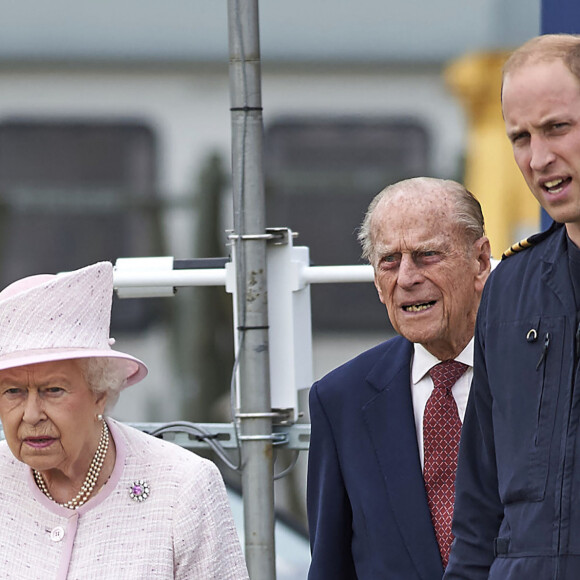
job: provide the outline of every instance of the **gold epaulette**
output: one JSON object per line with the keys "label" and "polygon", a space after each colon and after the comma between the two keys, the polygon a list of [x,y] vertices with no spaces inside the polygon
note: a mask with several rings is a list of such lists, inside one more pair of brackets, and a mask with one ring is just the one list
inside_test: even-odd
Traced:
{"label": "gold epaulette", "polygon": [[537,244],[548,237],[563,226],[563,223],[553,222],[552,223],[549,228],[544,231],[535,234],[514,244],[503,253],[501,259],[503,260],[512,256],[524,250]]}
{"label": "gold epaulette", "polygon": [[534,245],[528,238],[526,238],[514,244],[509,248],[503,252],[501,259],[503,260],[521,251]]}

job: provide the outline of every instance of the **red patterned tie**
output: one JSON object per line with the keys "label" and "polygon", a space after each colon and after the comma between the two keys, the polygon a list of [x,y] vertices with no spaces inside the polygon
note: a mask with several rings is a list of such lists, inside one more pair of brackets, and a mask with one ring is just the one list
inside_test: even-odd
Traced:
{"label": "red patterned tie", "polygon": [[434,384],[434,388],[425,408],[423,423],[424,449],[424,477],[429,507],[444,567],[447,565],[452,541],[451,525],[453,516],[454,486],[461,426],[456,403],[451,391],[453,385],[468,367],[462,363],[452,360],[448,360],[435,365],[429,372]]}

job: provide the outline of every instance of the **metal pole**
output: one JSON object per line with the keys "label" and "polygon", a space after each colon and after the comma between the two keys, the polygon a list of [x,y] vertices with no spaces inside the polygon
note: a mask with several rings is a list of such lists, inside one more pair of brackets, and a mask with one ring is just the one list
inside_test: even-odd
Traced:
{"label": "metal pole", "polygon": [[243,463],[242,476],[244,516],[245,554],[251,580],[275,580],[273,449],[269,367],[265,215],[264,183],[262,165],[262,130],[261,81],[258,12],[258,0],[228,0],[228,16],[230,67],[230,89],[232,136],[232,164],[234,219],[234,249],[236,260],[237,319],[239,336],[238,365],[242,459]]}

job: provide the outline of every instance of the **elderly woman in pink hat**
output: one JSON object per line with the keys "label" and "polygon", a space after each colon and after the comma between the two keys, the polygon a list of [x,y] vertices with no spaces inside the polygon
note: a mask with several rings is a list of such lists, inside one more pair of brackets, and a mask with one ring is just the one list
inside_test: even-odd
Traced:
{"label": "elderly woman in pink hat", "polygon": [[171,443],[164,442],[106,417],[106,413],[117,400],[120,390],[141,380],[148,372],[144,364],[132,356],[111,349],[109,330],[113,284],[112,265],[105,261],[68,274],[33,276],[14,283],[0,293],[0,418],[7,441],[0,443],[0,578],[27,579],[130,580],[159,579],[239,580],[249,578],[221,477],[214,464]]}

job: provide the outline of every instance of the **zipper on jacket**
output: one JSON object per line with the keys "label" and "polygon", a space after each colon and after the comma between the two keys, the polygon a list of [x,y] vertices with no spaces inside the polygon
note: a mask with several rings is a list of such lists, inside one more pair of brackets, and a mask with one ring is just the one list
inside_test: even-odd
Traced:
{"label": "zipper on jacket", "polygon": [[[546,359],[547,354],[550,343],[550,332],[546,332],[544,339],[544,344],[542,350],[541,356],[537,363],[536,370],[538,370],[543,361]],[[580,335],[580,324],[576,334],[576,347],[578,353],[578,342]]]}
{"label": "zipper on jacket", "polygon": [[538,443],[538,433],[544,393],[545,381],[545,374],[546,368],[545,363],[548,351],[550,344],[550,333],[547,331],[544,337],[544,342],[541,355],[536,367],[536,370],[538,370],[544,361],[543,375],[541,383],[541,388],[537,411],[537,423],[536,432],[534,438],[534,444],[537,445]]}

